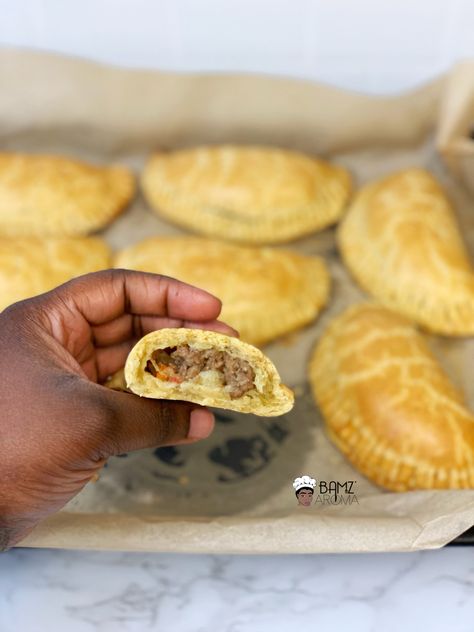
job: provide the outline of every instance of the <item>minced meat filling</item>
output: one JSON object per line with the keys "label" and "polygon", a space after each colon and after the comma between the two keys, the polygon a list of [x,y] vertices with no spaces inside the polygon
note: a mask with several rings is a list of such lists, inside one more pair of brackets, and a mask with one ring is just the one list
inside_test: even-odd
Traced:
{"label": "minced meat filling", "polygon": [[249,363],[226,352],[210,349],[201,350],[192,348],[187,345],[181,345],[172,348],[160,349],[153,352],[146,366],[146,370],[157,378],[178,383],[196,377],[201,371],[216,370],[222,374],[224,385],[229,386],[229,394],[232,399],[239,398],[254,387],[255,374]]}

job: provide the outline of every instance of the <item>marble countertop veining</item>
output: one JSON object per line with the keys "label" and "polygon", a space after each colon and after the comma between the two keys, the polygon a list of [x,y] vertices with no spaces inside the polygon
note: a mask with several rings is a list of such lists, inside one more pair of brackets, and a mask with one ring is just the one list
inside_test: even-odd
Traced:
{"label": "marble countertop veining", "polygon": [[366,632],[420,632],[474,632],[474,549],[470,547],[454,547],[439,550],[396,554],[250,556],[93,552],[54,550],[15,549],[0,555],[0,632],[135,632],[170,629],[174,632],[244,632],[286,632],[290,629],[302,630]]}

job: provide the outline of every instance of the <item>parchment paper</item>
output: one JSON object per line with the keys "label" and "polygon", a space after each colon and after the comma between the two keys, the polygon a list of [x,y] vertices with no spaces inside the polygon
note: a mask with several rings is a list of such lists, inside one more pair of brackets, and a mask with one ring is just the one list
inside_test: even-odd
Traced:
{"label": "parchment paper", "polygon": [[459,181],[465,184],[470,191],[474,194],[474,61],[466,61],[455,68],[448,79],[442,102],[441,113],[437,133],[437,145],[444,159],[447,166],[455,175]]}
{"label": "parchment paper", "polygon": [[[297,395],[295,409],[286,416],[267,420],[218,410],[216,430],[211,438],[196,445],[140,451],[111,459],[97,483],[91,483],[63,510],[40,525],[21,546],[162,551],[267,553],[413,550],[441,546],[474,524],[474,490],[392,493],[378,489],[352,468],[326,438],[320,414],[313,402],[306,379],[306,367],[311,348],[330,319],[348,305],[365,297],[342,266],[335,248],[334,229],[291,243],[298,252],[324,254],[332,270],[333,286],[331,302],[317,323],[264,348]],[[434,148],[441,101],[443,110],[438,141],[443,148],[463,109],[455,106],[456,74],[450,79],[443,78],[411,94],[393,98],[372,98],[306,82],[254,76],[193,76],[123,70],[46,54],[0,50],[0,143],[3,148],[68,154],[100,162],[120,161],[139,171],[150,149],[217,142],[262,143],[299,149],[330,158],[348,167],[359,184],[404,166],[421,165],[433,170],[445,184],[457,208],[466,239],[474,250],[474,201],[439,160]],[[103,233],[114,249],[154,234],[180,234],[180,230],[157,219],[138,195],[132,207]],[[474,407],[474,339],[455,340],[429,337],[434,350],[456,383],[463,387],[470,405]],[[291,481],[304,473],[321,480],[352,481],[358,502],[347,504],[314,503],[310,508],[297,507]]]}

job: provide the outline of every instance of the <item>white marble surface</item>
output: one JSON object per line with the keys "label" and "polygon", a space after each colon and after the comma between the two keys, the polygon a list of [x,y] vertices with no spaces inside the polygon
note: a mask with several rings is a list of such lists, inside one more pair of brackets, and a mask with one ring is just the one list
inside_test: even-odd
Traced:
{"label": "white marble surface", "polygon": [[472,632],[474,628],[474,549],[467,547],[399,554],[276,556],[230,556],[118,553],[17,549],[0,555],[0,632],[129,632],[170,629],[174,632],[287,632],[291,630],[370,632],[421,632]]}

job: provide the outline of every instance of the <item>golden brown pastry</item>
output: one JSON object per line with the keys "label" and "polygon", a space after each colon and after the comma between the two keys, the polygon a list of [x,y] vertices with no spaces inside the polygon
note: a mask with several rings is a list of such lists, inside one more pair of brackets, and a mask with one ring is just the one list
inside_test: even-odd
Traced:
{"label": "golden brown pastry", "polygon": [[196,237],[155,237],[140,242],[123,250],[116,257],[114,266],[162,274],[176,278],[207,290],[221,299],[223,303],[221,318],[239,331],[242,339],[253,344],[263,344],[277,337],[312,321],[318,314],[328,299],[330,279],[325,263],[321,258],[305,256],[287,251],[267,248],[249,248]]}
{"label": "golden brown pastry", "polygon": [[280,243],[320,230],[336,222],[340,217],[349,196],[351,185],[349,173],[341,167],[292,151],[267,147],[244,147],[224,145],[202,147],[155,154],[150,158],[143,173],[142,184],[146,198],[157,213],[179,225],[205,235],[248,243]]}
{"label": "golden brown pastry", "polygon": [[14,239],[0,238],[0,311],[14,302],[28,298],[47,291],[79,275],[108,268],[111,263],[111,253],[106,243],[101,238],[45,238],[27,237]]}
{"label": "golden brown pastry", "polygon": [[378,485],[397,491],[415,489],[474,488],[474,416],[466,407],[461,393],[451,382],[429,349],[423,337],[406,318],[377,305],[363,304],[351,307],[332,321],[317,345],[310,362],[310,379],[314,394],[323,414],[330,437],[358,470]]}
{"label": "golden brown pastry", "polygon": [[125,381],[129,390],[138,395],[157,399],[180,400],[263,416],[276,416],[287,412],[293,407],[294,399],[292,391],[282,384],[279,374],[270,360],[258,349],[238,339],[214,332],[197,329],[176,328],[156,330],[142,338],[129,353],[124,369]]}
{"label": "golden brown pastry", "polygon": [[439,184],[431,174],[421,169],[408,169],[392,175],[362,188],[353,201],[339,228],[338,239],[341,252],[345,262],[357,281],[369,292],[385,305],[413,319],[431,331],[447,335],[474,335],[474,272],[459,230],[454,211]]}
{"label": "golden brown pastry", "polygon": [[95,166],[64,157],[13,153],[0,153],[0,236],[72,236],[83,235],[102,228],[124,209],[134,194],[134,180],[130,170],[120,166]]}

